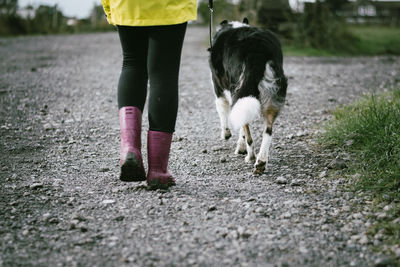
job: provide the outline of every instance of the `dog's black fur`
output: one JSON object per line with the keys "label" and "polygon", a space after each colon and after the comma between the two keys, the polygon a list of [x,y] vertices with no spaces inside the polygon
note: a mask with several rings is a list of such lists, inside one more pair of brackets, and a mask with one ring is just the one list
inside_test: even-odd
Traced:
{"label": "dog's black fur", "polygon": [[[259,111],[266,121],[265,133],[270,137],[272,133],[272,125],[285,100],[287,85],[287,80],[284,74],[283,65],[283,58],[280,41],[272,32],[248,25],[248,20],[244,18],[243,23],[223,21],[220,28],[214,36],[209,61],[216,98],[217,108],[221,121],[222,137],[227,139],[231,136],[225,113],[230,113],[230,109],[234,110],[236,105],[240,99],[251,100],[242,102],[230,122],[234,124],[237,116],[247,116],[241,113],[252,112],[252,103],[259,102]],[[252,149],[252,141],[249,130],[249,119],[238,122],[238,127],[243,127],[236,152],[249,154],[245,161],[254,160],[254,153]],[[267,135],[268,140],[262,143],[268,148],[261,148],[255,166],[255,172],[260,174],[264,171],[268,156],[268,150],[265,155],[261,155],[261,150],[265,154],[265,149],[269,150],[270,140]]]}
{"label": "dog's black fur", "polygon": [[[285,100],[287,85],[287,80],[284,74],[283,67],[283,58],[280,41],[271,31],[262,29],[255,27],[245,27],[233,28],[232,24],[225,20],[221,24],[221,29],[214,35],[210,58],[210,63],[212,71],[214,86],[217,97],[221,96],[224,90],[229,90],[232,94],[233,106],[240,97],[250,96],[259,97],[258,85],[264,75],[265,67],[268,61],[272,62],[271,66],[276,76],[279,89],[277,95],[281,100]],[[250,68],[246,70],[244,86],[238,90],[234,91],[232,86],[237,84],[242,71],[241,65],[244,64]],[[248,25],[248,20],[244,19],[243,24]]]}

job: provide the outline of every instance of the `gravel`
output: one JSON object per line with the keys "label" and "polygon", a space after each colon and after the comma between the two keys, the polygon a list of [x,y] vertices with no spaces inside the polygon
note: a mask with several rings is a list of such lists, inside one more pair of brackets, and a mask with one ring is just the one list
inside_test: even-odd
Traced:
{"label": "gravel", "polygon": [[[219,121],[214,105],[207,62],[207,28],[189,27],[184,47],[180,81],[180,109],[171,150],[170,169],[176,176],[177,185],[169,190],[148,191],[144,183],[124,183],[119,180],[119,132],[116,87],[121,66],[121,51],[116,33],[21,37],[0,39],[0,217],[0,266],[38,265],[53,266],[185,266],[189,265],[236,266],[387,266],[399,260],[375,251],[374,246],[381,244],[379,233],[371,239],[365,232],[374,219],[368,207],[368,198],[345,191],[346,179],[330,179],[331,173],[340,178],[346,163],[340,152],[323,150],[316,145],[315,137],[320,131],[320,125],[330,118],[330,113],[336,106],[349,103],[367,92],[386,90],[399,83],[400,68],[398,57],[315,58],[286,57],[284,66],[289,82],[286,106],[276,122],[269,166],[262,176],[253,176],[251,165],[244,162],[243,155],[234,155],[237,133],[228,141],[219,140]],[[261,143],[261,121],[251,126],[256,149]],[[146,140],[147,116],[145,111],[142,141]],[[144,141],[142,158],[147,159]]]}

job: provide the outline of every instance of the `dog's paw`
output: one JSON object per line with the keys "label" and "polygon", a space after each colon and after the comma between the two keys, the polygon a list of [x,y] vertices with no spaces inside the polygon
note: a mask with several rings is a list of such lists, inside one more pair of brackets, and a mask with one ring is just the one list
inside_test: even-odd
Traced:
{"label": "dog's paw", "polygon": [[221,131],[221,139],[226,140],[227,140],[232,136],[231,132],[229,128],[227,128]]}
{"label": "dog's paw", "polygon": [[264,161],[257,161],[254,166],[254,170],[253,173],[257,175],[262,175],[265,170],[266,166],[266,162]]}
{"label": "dog's paw", "polygon": [[244,140],[242,141],[243,140],[239,140],[242,142],[238,142],[234,153],[237,155],[242,154],[247,154],[246,144],[245,144]]}
{"label": "dog's paw", "polygon": [[246,148],[242,149],[244,148],[238,147],[237,147],[234,153],[237,155],[240,155],[238,154],[242,155],[247,154]]}
{"label": "dog's paw", "polygon": [[255,161],[255,155],[253,154],[248,154],[245,158],[245,162],[247,163],[251,163]]}

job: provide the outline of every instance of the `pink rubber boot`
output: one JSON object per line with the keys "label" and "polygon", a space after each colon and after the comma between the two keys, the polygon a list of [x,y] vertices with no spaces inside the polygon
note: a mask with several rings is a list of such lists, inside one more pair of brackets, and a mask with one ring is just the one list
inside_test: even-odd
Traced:
{"label": "pink rubber boot", "polygon": [[167,188],[171,186],[175,185],[175,181],[171,173],[167,170],[172,137],[172,133],[161,132],[157,131],[148,131],[148,141],[147,145],[148,151],[148,161],[149,169],[147,177],[147,183],[152,189],[163,188]]}
{"label": "pink rubber boot", "polygon": [[141,138],[142,116],[142,112],[137,107],[131,106],[125,106],[120,109],[119,112],[121,135],[121,146],[120,165],[121,167],[120,180],[129,182],[134,181],[144,181],[146,177],[141,154]]}

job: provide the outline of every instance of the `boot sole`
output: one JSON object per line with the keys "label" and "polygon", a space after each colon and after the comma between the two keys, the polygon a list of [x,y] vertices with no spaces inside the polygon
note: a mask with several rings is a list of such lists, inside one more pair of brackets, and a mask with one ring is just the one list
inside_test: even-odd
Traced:
{"label": "boot sole", "polygon": [[172,179],[166,182],[161,179],[153,178],[151,180],[147,180],[147,184],[149,189],[151,190],[162,189],[166,189],[172,186],[175,186],[176,184],[173,178],[170,178]]}
{"label": "boot sole", "polygon": [[174,182],[166,183],[162,183],[157,181],[154,181],[146,183],[148,184],[148,188],[151,190],[162,189],[167,189],[172,186],[174,186],[177,184]]}
{"label": "boot sole", "polygon": [[141,163],[137,158],[135,154],[133,153],[128,153],[126,160],[125,160],[121,166],[120,180],[126,182],[138,182],[145,181],[146,179],[146,175]]}

